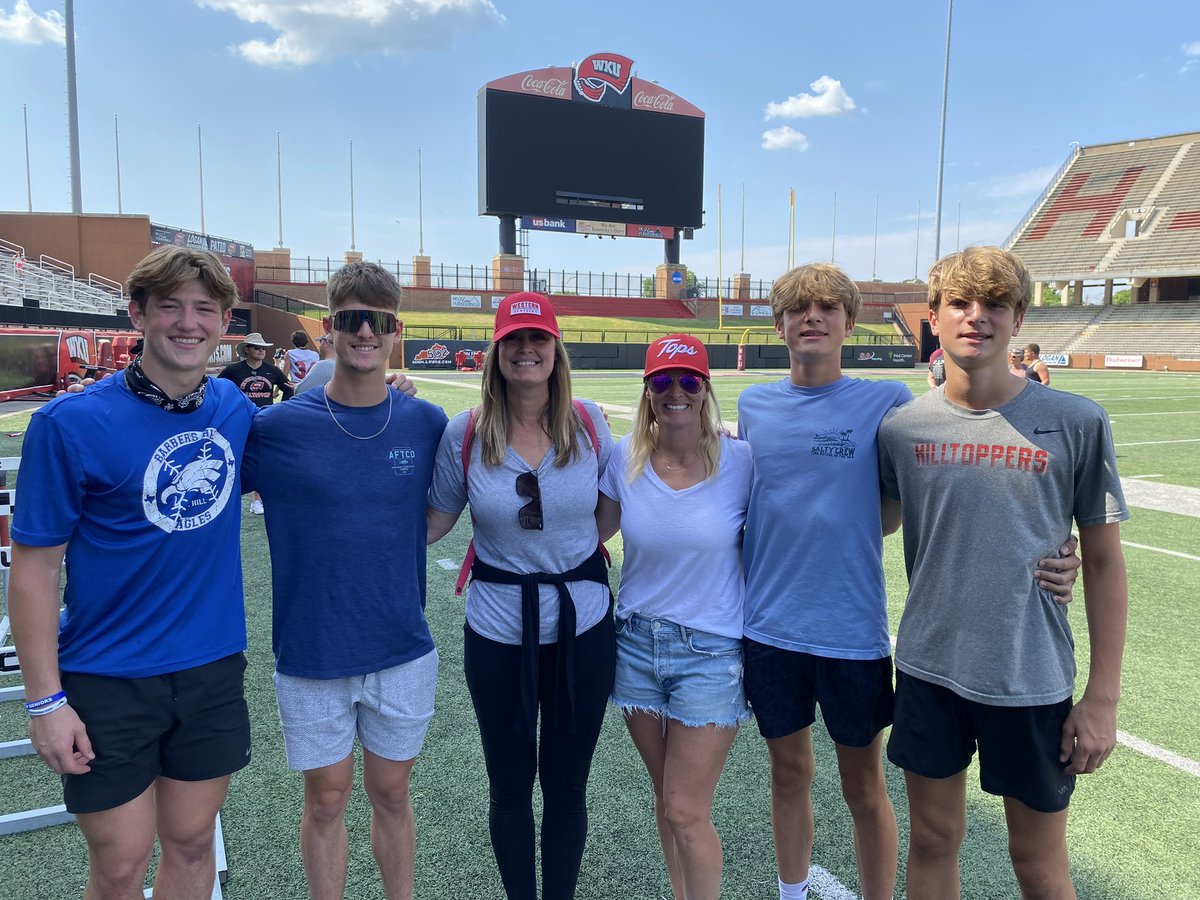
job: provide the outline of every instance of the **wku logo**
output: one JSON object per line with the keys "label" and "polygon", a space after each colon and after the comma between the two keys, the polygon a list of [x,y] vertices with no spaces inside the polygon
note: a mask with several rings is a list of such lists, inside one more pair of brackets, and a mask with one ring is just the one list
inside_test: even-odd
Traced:
{"label": "wku logo", "polygon": [[447,347],[439,343],[435,343],[428,348],[420,350],[414,357],[414,362],[418,362],[430,360],[441,360],[449,357],[449,351]]}
{"label": "wku logo", "polygon": [[576,90],[589,101],[599,102],[610,88],[618,95],[624,93],[630,82],[633,60],[615,53],[598,53],[585,58],[577,67],[574,83]]}
{"label": "wku logo", "polygon": [[65,341],[69,355],[72,361],[78,362],[86,364],[90,364],[90,345],[88,341],[85,337],[77,335],[66,337]]}

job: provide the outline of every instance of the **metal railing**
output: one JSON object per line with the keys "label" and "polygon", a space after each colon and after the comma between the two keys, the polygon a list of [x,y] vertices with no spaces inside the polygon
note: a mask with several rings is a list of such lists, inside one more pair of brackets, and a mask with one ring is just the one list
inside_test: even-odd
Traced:
{"label": "metal railing", "polygon": [[[566,343],[622,343],[647,344],[677,329],[665,327],[659,329],[632,330],[562,329],[562,340]],[[486,342],[491,341],[493,329],[489,326],[404,325],[405,339],[420,340],[473,341]],[[687,330],[706,345],[769,344],[779,341],[773,330],[751,331],[747,333],[745,327],[739,326],[731,330]],[[845,342],[852,345],[893,346],[913,346],[914,342],[897,336],[862,333],[853,335]]]}
{"label": "metal railing", "polygon": [[[655,279],[653,275],[634,273],[576,271],[533,268],[522,273],[522,289],[560,296],[600,296],[650,299],[654,297]],[[375,261],[393,274],[402,285],[416,288],[418,280],[424,282],[420,286],[434,289],[508,293],[512,288],[498,288],[490,265],[439,264],[431,267],[427,276],[415,273],[411,263]],[[289,267],[256,266],[256,279],[261,282],[316,284],[325,283],[344,263],[332,257],[319,258],[305,257],[302,262],[293,260]],[[735,297],[734,277],[701,278],[689,273],[686,290],[687,298],[723,299],[733,303],[766,300],[774,281],[756,280],[749,282],[747,296]],[[503,284],[511,284],[511,279],[502,279]]]}
{"label": "metal railing", "polygon": [[1016,226],[1000,246],[1005,249],[1010,249],[1020,232],[1034,216],[1046,198],[1057,186],[1064,173],[1082,152],[1081,144],[1076,143],[1066,159],[1061,165],[1046,187],[1029,208]]}
{"label": "metal railing", "polygon": [[253,302],[290,313],[306,317],[319,319],[329,314],[328,307],[308,301],[286,296],[262,289],[256,288],[254,292]]}

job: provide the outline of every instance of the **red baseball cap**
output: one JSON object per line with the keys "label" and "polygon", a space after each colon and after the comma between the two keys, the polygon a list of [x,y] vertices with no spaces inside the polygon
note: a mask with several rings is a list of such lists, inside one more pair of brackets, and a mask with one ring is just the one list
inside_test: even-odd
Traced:
{"label": "red baseball cap", "polygon": [[553,305],[547,297],[533,292],[518,292],[504,298],[497,309],[493,337],[493,341],[498,341],[508,334],[519,329],[531,328],[547,332],[557,338],[561,337]]}
{"label": "red baseball cap", "polygon": [[707,379],[710,377],[708,355],[705,345],[698,339],[688,334],[670,334],[655,341],[648,347],[643,378],[647,377],[659,371],[681,369],[690,371],[700,375]]}

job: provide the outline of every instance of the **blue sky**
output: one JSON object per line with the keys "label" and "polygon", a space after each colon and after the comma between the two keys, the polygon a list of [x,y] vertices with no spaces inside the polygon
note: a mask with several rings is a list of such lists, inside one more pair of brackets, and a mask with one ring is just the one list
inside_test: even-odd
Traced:
{"label": "blue sky", "polygon": [[[634,58],[638,76],[658,82],[706,111],[705,228],[682,247],[683,262],[705,277],[739,270],[742,185],[745,189],[745,268],[756,278],[774,278],[787,264],[788,188],[796,188],[796,261],[830,259],[837,191],[836,261],[858,279],[871,278],[875,201],[879,197],[877,277],[898,280],[924,274],[933,259],[937,147],[947,7],[945,2],[632,2],[582,3],[541,0],[82,0],[75,7],[84,212],[117,212],[114,116],[119,116],[123,211],[194,231],[201,225],[196,125],[203,125],[205,230],[266,249],[278,243],[275,140],[282,135],[283,239],[295,258],[339,256],[350,247],[349,140],[354,142],[355,244],[368,258],[407,261],[418,249],[416,148],[423,148],[425,252],[437,263],[487,265],[498,247],[496,219],[476,216],[476,93],[491,79],[611,50]],[[1137,4],[1074,0],[959,3],[955,6],[942,227],[942,252],[970,243],[1003,241],[1076,142],[1089,145],[1200,129],[1200,9],[1193,0]],[[0,210],[27,209],[22,104],[28,106],[33,202],[36,211],[69,211],[70,199],[61,5],[40,0],[0,0]],[[529,267],[650,273],[662,257],[659,241],[632,239],[607,241],[533,232]],[[722,184],[723,254],[719,261],[717,184]]]}

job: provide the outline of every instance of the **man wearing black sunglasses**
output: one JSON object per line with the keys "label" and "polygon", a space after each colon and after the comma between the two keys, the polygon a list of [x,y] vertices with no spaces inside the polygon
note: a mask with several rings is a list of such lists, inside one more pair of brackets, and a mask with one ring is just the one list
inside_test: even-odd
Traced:
{"label": "man wearing black sunglasses", "polygon": [[[335,273],[327,285],[331,313],[324,323],[335,354],[332,380],[257,416],[246,451],[243,487],[257,487],[264,495],[273,574],[273,645],[276,661],[275,683],[289,767],[304,772],[305,796],[301,825],[301,848],[311,898],[343,897],[348,853],[344,814],[354,779],[353,745],[357,734],[363,746],[365,782],[372,807],[372,845],[388,897],[412,897],[415,831],[407,784],[432,713],[438,658],[425,618],[426,502],[436,450],[447,420],[441,408],[387,388],[387,365],[397,341],[400,288],[394,277],[374,263],[352,263]],[[386,536],[388,548],[361,556],[350,578],[321,575],[329,553],[331,536]],[[313,508],[322,510],[320,524],[313,522]]]}

